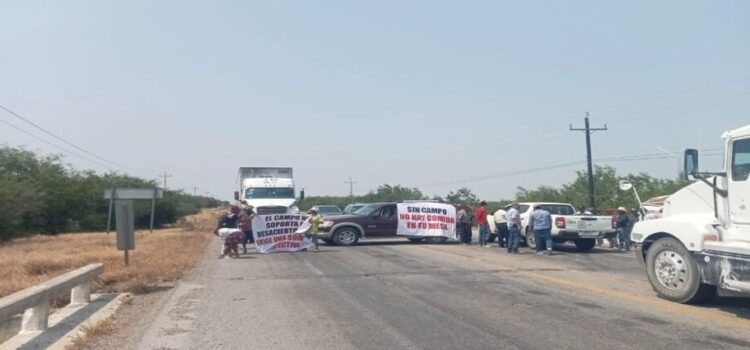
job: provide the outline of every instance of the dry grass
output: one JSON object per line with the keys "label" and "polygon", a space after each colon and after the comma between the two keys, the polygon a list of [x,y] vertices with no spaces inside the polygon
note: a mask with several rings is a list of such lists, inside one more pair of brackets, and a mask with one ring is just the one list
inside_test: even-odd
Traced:
{"label": "dry grass", "polygon": [[82,334],[75,337],[71,341],[65,348],[65,350],[73,350],[84,349],[91,341],[97,337],[105,335],[112,332],[115,326],[112,316],[94,324],[86,324],[81,327]]}
{"label": "dry grass", "polygon": [[136,232],[136,249],[130,252],[130,267],[124,266],[123,252],[116,250],[116,235],[112,233],[82,233],[51,236],[37,236],[9,241],[0,245],[0,293],[0,298],[88,264],[99,262],[104,263],[104,273],[94,281],[93,288],[94,292],[121,292],[146,293],[161,285],[178,279],[202,257],[215,227],[216,211],[205,211],[185,219],[183,224],[173,228],[156,230],[152,234],[147,231]]}

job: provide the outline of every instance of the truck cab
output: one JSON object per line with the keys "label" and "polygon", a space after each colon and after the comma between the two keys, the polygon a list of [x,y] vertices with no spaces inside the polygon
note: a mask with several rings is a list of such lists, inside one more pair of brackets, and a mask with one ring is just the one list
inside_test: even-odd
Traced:
{"label": "truck cab", "polygon": [[722,169],[716,172],[700,172],[699,167],[699,151],[692,149],[686,150],[683,162],[683,177],[696,181],[672,195],[665,201],[661,218],[639,222],[633,227],[632,240],[641,244],[636,254],[639,261],[643,263],[654,291],[662,298],[683,303],[698,303],[709,299],[719,289],[735,294],[750,295],[750,206],[750,125],[723,134],[725,149]]}
{"label": "truck cab", "polygon": [[235,199],[243,202],[254,207],[257,214],[288,214],[300,212],[297,205],[304,197],[304,193],[300,191],[300,200],[296,196],[292,168],[270,167],[241,167],[239,170],[239,177],[240,191],[235,192]]}

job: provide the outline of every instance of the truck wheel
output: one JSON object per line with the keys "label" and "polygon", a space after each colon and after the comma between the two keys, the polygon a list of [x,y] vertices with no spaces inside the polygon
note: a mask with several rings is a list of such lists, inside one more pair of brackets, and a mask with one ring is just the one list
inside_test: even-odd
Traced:
{"label": "truck wheel", "polygon": [[595,247],[596,241],[595,239],[577,239],[573,242],[579,250],[584,251],[589,251]]}
{"label": "truck wheel", "polygon": [[434,244],[438,244],[443,243],[447,241],[447,238],[445,237],[426,237],[425,240],[427,243]]}
{"label": "truck wheel", "polygon": [[662,298],[681,303],[695,304],[703,302],[716,294],[716,287],[702,283],[697,264],[685,247],[678,240],[671,238],[662,238],[653,243],[649,249],[646,259],[646,268],[649,281],[656,293]]}
{"label": "truck wheel", "polygon": [[418,243],[423,241],[423,238],[407,238],[413,243]]}
{"label": "truck wheel", "polygon": [[533,250],[536,249],[536,245],[535,236],[533,233],[533,232],[527,230],[525,240],[527,247]]}
{"label": "truck wheel", "polygon": [[359,238],[359,234],[358,230],[352,227],[343,227],[336,230],[333,235],[333,240],[336,245],[347,246],[355,244]]}

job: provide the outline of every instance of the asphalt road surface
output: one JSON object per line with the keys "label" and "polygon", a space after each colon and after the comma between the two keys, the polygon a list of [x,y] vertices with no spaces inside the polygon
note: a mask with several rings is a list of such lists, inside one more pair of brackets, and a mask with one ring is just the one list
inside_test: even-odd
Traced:
{"label": "asphalt road surface", "polygon": [[216,259],[216,255],[208,255],[194,272],[176,287],[165,303],[158,305],[135,346],[139,349],[558,349],[750,349],[750,302],[746,299],[720,298],[705,306],[689,306],[664,301],[655,296],[632,254],[599,249],[586,253],[577,252],[573,246],[561,245],[554,256],[537,256],[523,248],[520,255],[509,255],[495,245],[489,248],[456,244],[414,244],[404,240],[364,242],[354,247],[321,246],[322,251],[317,253],[248,254],[239,259]]}

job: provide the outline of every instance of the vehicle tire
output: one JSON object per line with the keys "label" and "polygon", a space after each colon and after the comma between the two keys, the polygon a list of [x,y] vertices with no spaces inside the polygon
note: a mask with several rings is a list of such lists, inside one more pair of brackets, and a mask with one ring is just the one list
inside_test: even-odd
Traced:
{"label": "vehicle tire", "polygon": [[438,244],[443,243],[447,241],[447,238],[445,237],[426,237],[425,240],[427,243],[434,244]]}
{"label": "vehicle tire", "polygon": [[336,245],[347,246],[356,244],[359,238],[359,232],[356,228],[352,227],[341,227],[334,232],[333,236],[333,240]]}
{"label": "vehicle tire", "polygon": [[704,302],[716,294],[716,286],[701,283],[701,276],[696,262],[685,247],[677,240],[673,238],[664,238],[656,241],[649,248],[646,258],[646,268],[649,281],[654,291],[662,298],[680,303],[695,304]]}
{"label": "vehicle tire", "polygon": [[574,240],[574,243],[578,249],[578,250],[585,251],[589,251],[593,249],[596,244],[596,239],[579,239],[581,238]]}
{"label": "vehicle tire", "polygon": [[423,241],[425,239],[421,238],[407,238],[413,243],[418,243]]}
{"label": "vehicle tire", "polygon": [[534,233],[527,230],[525,241],[527,247],[533,250],[536,249],[536,243]]}
{"label": "vehicle tire", "polygon": [[490,234],[487,239],[487,243],[494,243],[497,237],[497,235],[495,234]]}

